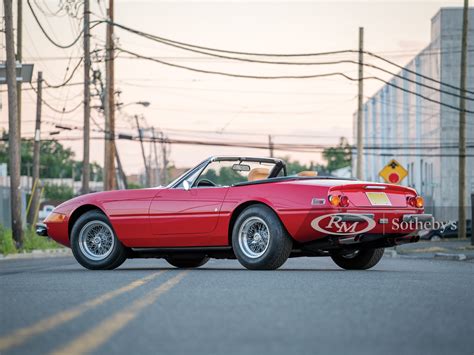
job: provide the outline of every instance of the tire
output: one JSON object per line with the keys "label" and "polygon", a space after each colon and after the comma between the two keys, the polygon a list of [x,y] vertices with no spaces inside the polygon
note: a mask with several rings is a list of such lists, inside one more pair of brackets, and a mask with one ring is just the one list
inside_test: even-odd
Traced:
{"label": "tire", "polygon": [[288,258],[292,250],[293,244],[292,240],[276,214],[269,207],[262,205],[254,205],[245,209],[238,217],[234,225],[232,233],[232,245],[234,253],[240,263],[248,269],[255,270],[273,270],[278,268],[284,264]]}
{"label": "tire", "polygon": [[353,254],[348,255],[338,254],[331,256],[332,260],[340,267],[347,270],[364,270],[369,269],[376,265],[380,260],[384,253],[384,248],[378,248],[376,249],[367,249],[355,251],[355,255]]}
{"label": "tire", "polygon": [[430,237],[430,241],[435,242],[441,241],[443,239],[440,234],[435,234]]}
{"label": "tire", "polygon": [[107,217],[101,211],[93,210],[85,213],[79,217],[72,227],[71,236],[71,248],[74,256],[79,263],[87,269],[96,270],[110,270],[119,267],[126,259],[127,252],[125,247],[119,241]]}
{"label": "tire", "polygon": [[179,268],[196,268],[201,266],[205,264],[209,261],[209,257],[205,256],[199,256],[195,257],[191,256],[187,256],[181,257],[182,256],[179,256],[175,257],[169,257],[165,258],[166,261],[173,266]]}

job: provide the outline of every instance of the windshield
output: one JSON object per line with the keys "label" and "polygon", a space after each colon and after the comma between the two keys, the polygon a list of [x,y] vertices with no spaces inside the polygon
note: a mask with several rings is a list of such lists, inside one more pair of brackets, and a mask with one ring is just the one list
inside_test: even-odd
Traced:
{"label": "windshield", "polygon": [[[215,160],[192,169],[183,175],[170,185],[176,188],[183,188],[184,176],[192,187],[214,187],[229,186],[244,182],[267,179],[277,164],[277,162],[240,160]],[[179,180],[181,180],[179,184],[175,185]]]}
{"label": "windshield", "polygon": [[247,161],[243,162],[235,161],[215,161],[207,165],[207,166],[194,182],[193,186],[197,187],[212,186],[229,186],[243,182],[260,180],[268,178],[269,174],[275,166],[275,163],[259,162],[251,162]]}

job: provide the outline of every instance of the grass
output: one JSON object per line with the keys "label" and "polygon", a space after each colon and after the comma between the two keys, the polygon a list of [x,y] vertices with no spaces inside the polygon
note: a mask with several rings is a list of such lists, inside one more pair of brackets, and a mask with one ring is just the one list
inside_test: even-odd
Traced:
{"label": "grass", "polygon": [[33,250],[42,250],[51,249],[62,248],[62,246],[51,239],[46,237],[41,237],[35,234],[34,229],[25,229],[23,237],[23,244],[21,248],[17,248],[13,239],[11,230],[6,229],[0,224],[0,254],[6,255],[9,254],[14,254],[20,252],[30,252]]}
{"label": "grass", "polygon": [[16,250],[15,244],[12,238],[12,235],[11,230],[6,230],[1,224],[0,227],[0,254],[5,254],[3,255],[17,253],[17,248]]}

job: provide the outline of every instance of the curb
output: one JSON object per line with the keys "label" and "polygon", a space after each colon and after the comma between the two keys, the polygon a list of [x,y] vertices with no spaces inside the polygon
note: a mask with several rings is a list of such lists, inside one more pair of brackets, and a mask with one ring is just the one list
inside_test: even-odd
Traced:
{"label": "curb", "polygon": [[384,257],[394,258],[415,259],[419,259],[430,260],[428,259],[459,261],[469,261],[469,258],[465,254],[459,253],[450,253],[438,252],[433,254],[427,253],[428,254],[412,253],[414,254],[408,253],[399,253],[395,250],[391,249],[385,249],[384,253]]}
{"label": "curb", "polygon": [[465,254],[460,254],[442,253],[435,253],[434,258],[436,259],[447,260],[451,260],[462,261],[467,259],[467,258]]}
{"label": "curb", "polygon": [[30,252],[25,252],[14,254],[10,254],[6,255],[0,254],[0,261],[6,260],[27,259],[43,258],[54,257],[63,257],[72,255],[72,251],[68,248],[61,248],[58,249],[34,250]]}

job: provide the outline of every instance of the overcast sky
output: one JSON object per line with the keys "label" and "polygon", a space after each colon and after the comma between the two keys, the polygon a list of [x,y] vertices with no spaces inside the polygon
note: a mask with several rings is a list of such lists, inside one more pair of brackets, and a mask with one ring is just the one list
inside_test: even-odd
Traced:
{"label": "overcast sky", "polygon": [[[357,84],[338,77],[297,80],[263,80],[231,78],[197,73],[133,58],[123,53],[116,60],[116,86],[121,92],[119,100],[125,104],[137,101],[151,101],[149,108],[130,105],[117,114],[117,132],[136,133],[130,117],[135,114],[144,114],[143,124],[163,130],[170,138],[235,142],[267,142],[267,134],[273,134],[275,143],[336,144],[340,135],[352,139],[352,116],[356,108]],[[210,47],[250,52],[291,53],[318,52],[358,48],[358,26],[365,27],[365,48],[383,55],[403,65],[430,42],[431,19],[442,6],[462,6],[462,1],[310,1],[262,1],[258,2],[240,1],[116,1],[115,22],[174,40]],[[298,67],[294,66],[251,64],[204,56],[165,46],[116,28],[117,43],[120,47],[169,62],[201,69],[253,75],[300,75],[341,71],[357,78],[357,66],[349,64]],[[24,0],[24,62],[35,64],[34,76],[39,69],[50,84],[61,83],[76,64],[82,52],[81,41],[71,49],[59,49],[50,44],[40,31]],[[51,16],[58,8],[59,1],[39,1],[32,1],[35,11],[50,35],[60,43],[69,43],[80,31],[80,20],[64,16]],[[268,155],[266,150],[173,145],[171,149],[171,161],[181,168],[191,166],[208,156],[217,154]],[[81,86],[72,86],[54,90],[45,90],[44,97],[52,107],[71,109],[81,102]],[[55,123],[82,126],[82,109],[65,115],[43,107],[43,138],[49,138]],[[120,140],[118,148],[127,174],[139,173],[143,168],[139,143]],[[24,92],[22,136],[31,138],[34,126],[35,102],[34,93],[30,90]],[[92,50],[104,48],[105,28],[103,24],[93,28]],[[321,160],[318,153],[292,153],[277,151],[278,156],[288,155],[305,162]],[[0,127],[8,128],[8,109],[6,92],[1,93]],[[93,20],[104,19],[105,1],[91,0]],[[92,144],[91,160],[103,163],[103,141],[95,140]],[[75,151],[78,159],[82,157],[82,142],[70,140],[63,143]],[[312,61],[323,61],[358,58],[355,54],[318,57]],[[365,87],[365,96],[370,96],[380,87],[380,83],[367,81]],[[81,131],[60,133],[57,137],[80,137]],[[71,82],[80,82],[84,79],[82,65]],[[103,128],[103,117],[93,109],[93,119]],[[388,79],[386,74],[365,69],[365,74],[373,74]],[[0,36],[1,56],[4,61],[4,37]],[[100,136],[100,132],[92,132],[92,136]],[[101,68],[101,64],[94,64],[95,69]],[[196,129],[209,133],[195,133]]]}

